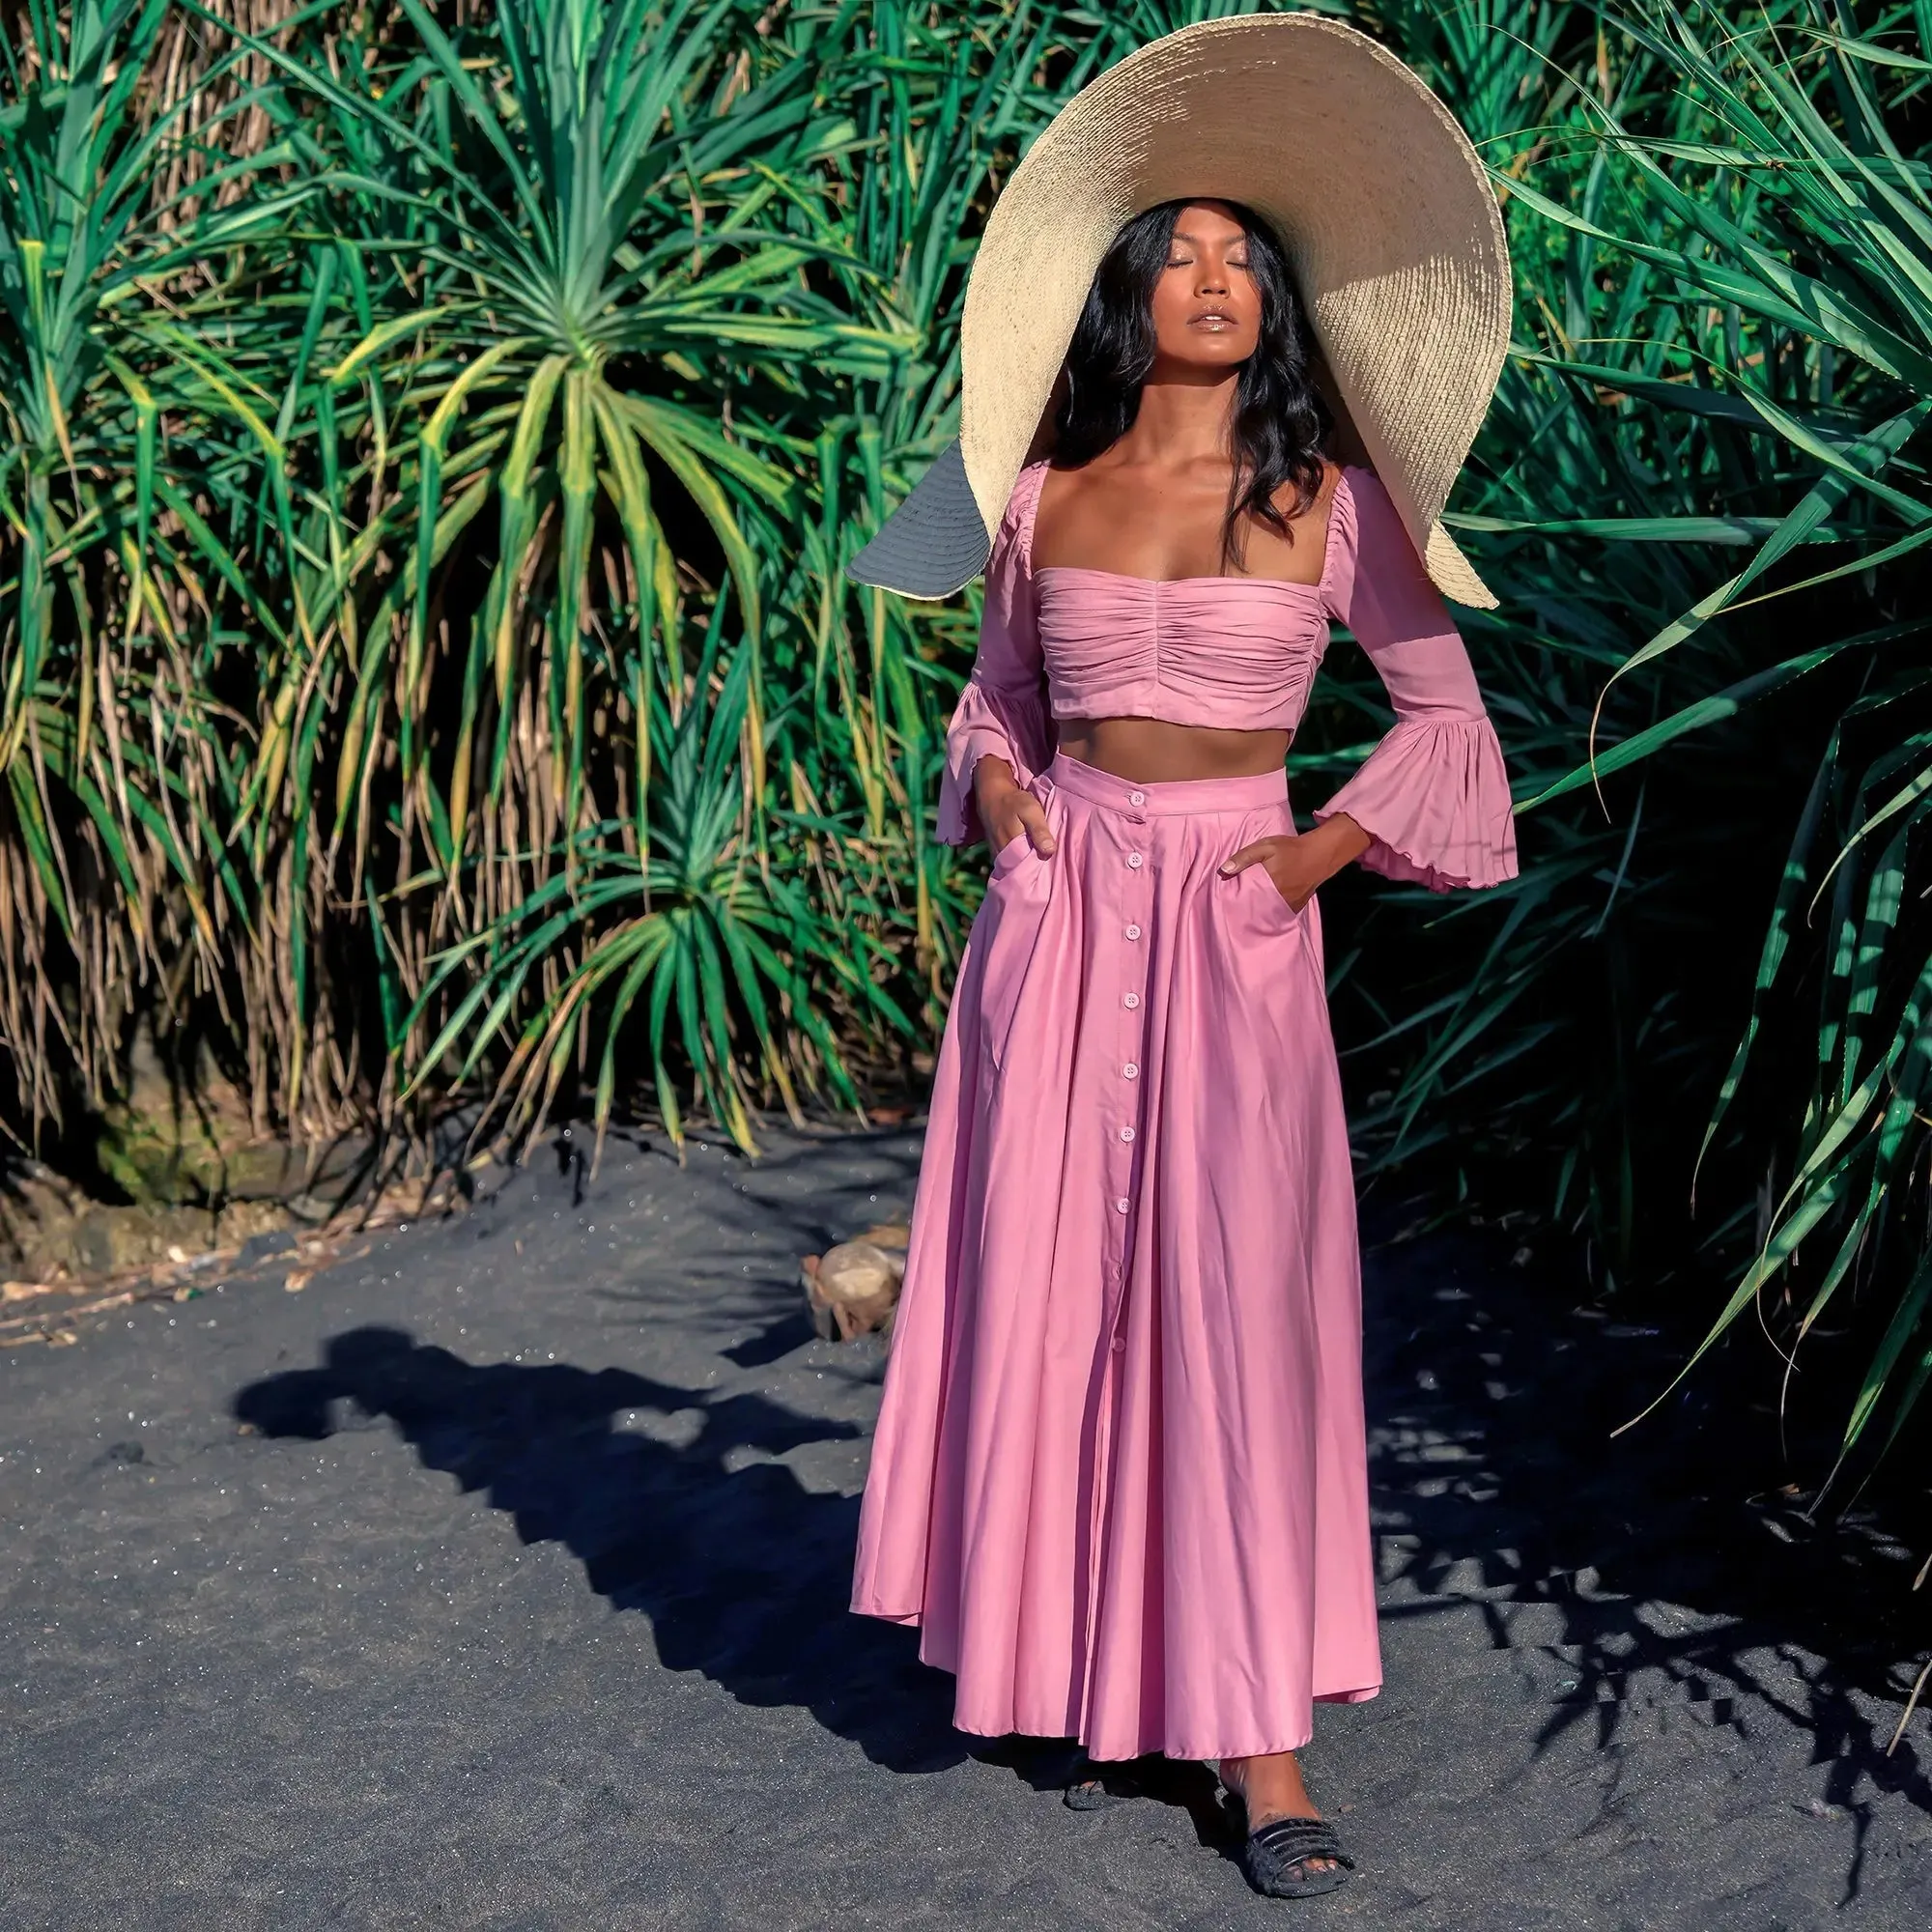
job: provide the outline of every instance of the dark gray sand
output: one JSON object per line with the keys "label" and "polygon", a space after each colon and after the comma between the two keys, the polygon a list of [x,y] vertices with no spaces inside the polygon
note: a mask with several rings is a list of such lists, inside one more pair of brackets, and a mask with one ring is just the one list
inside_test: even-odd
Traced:
{"label": "dark gray sand", "polygon": [[0,1353],[0,1927],[161,1927],[1204,1928],[1328,1922],[1424,1928],[1932,1925],[1932,1807],[1924,1714],[1889,1759],[1903,1661],[1841,1611],[1904,1592],[1911,1566],[1878,1538],[1810,1536],[1697,1459],[1695,1396],[1614,1445],[1605,1436],[1658,1382],[1667,1345],[1579,1314],[1467,1247],[1430,1239],[1370,1258],[1370,1399],[1388,1687],[1378,1702],[1321,1711],[1307,1770],[1364,1865],[1347,1892],[1302,1906],[1252,1898],[1221,1839],[1207,1774],[1175,1771],[1160,1797],[1078,1815],[1058,1801],[1064,1747],[952,1733],[948,1679],[918,1664],[913,1635],[844,1612],[850,1544],[881,1365],[874,1348],[815,1343],[795,1290],[795,1256],[909,1201],[918,1142],[778,1137],[762,1165],[696,1147],[682,1170],[658,1148],[613,1143],[594,1183],[572,1155],[525,1171],[461,1220],[385,1232],[294,1293],[274,1266],[197,1299],[115,1311],[70,1347]]}

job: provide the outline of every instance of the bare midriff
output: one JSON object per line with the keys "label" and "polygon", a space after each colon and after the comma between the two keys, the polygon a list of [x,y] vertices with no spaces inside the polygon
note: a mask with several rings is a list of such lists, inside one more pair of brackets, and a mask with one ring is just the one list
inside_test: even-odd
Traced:
{"label": "bare midriff", "polygon": [[1281,729],[1254,730],[1188,725],[1143,718],[1122,717],[1095,719],[1062,719],[1058,724],[1058,750],[1070,758],[1131,782],[1155,783],[1260,776],[1282,769],[1293,734]]}

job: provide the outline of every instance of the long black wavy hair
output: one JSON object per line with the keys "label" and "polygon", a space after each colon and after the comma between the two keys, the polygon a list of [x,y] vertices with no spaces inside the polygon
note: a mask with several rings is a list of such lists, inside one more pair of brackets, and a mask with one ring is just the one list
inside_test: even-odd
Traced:
{"label": "long black wavy hair", "polygon": [[[1312,376],[1312,340],[1282,244],[1263,217],[1238,203],[1223,202],[1246,236],[1248,268],[1262,299],[1257,351],[1240,366],[1232,424],[1235,480],[1223,534],[1223,561],[1243,558],[1242,519],[1251,514],[1292,542],[1291,519],[1304,514],[1318,496],[1323,475],[1322,445],[1333,424]],[[1055,422],[1054,461],[1075,468],[1103,453],[1133,425],[1156,349],[1151,306],[1154,289],[1167,265],[1178,218],[1192,200],[1174,200],[1150,209],[1124,224],[1098,268],[1066,356],[1065,392]],[[1289,482],[1295,489],[1292,511],[1285,516],[1273,499]]]}

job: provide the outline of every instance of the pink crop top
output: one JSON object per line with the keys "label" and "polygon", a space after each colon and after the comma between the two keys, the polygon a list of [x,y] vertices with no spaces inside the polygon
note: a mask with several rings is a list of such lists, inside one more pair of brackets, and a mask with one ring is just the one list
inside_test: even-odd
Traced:
{"label": "pink crop top", "polygon": [[972,790],[973,768],[988,753],[1008,760],[1024,785],[1050,762],[1058,718],[1139,717],[1191,725],[1293,731],[1299,724],[1334,621],[1347,626],[1374,662],[1397,714],[1394,727],[1316,817],[1345,810],[1373,839],[1361,863],[1386,875],[1440,889],[1497,884],[1517,873],[1510,792],[1502,756],[1462,640],[1380,482],[1369,469],[1346,468],[1332,494],[1321,578],[1314,584],[1222,577],[1153,581],[1079,567],[1032,567],[1033,528],[1047,464],[1023,470],[991,547],[977,663],[950,725],[937,836],[955,844],[980,837]]}

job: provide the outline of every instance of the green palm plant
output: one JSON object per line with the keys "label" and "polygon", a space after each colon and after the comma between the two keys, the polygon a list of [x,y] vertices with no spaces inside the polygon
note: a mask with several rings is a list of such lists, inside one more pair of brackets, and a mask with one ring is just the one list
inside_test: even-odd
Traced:
{"label": "green palm plant", "polygon": [[516,1009],[523,986],[571,926],[591,914],[611,919],[578,970],[562,979],[526,1020],[497,1085],[512,1133],[540,1124],[579,1051],[588,1043],[598,994],[614,988],[596,1021],[602,1037],[593,1107],[600,1137],[618,1090],[617,1051],[625,1019],[642,1001],[655,1091],[668,1132],[679,1139],[683,1128],[669,1044],[674,1034],[695,1058],[700,1094],[709,1111],[741,1145],[752,1145],[735,1020],[743,1012],[756,1043],[758,1065],[797,1115],[783,1026],[796,1027],[812,1049],[835,1094],[856,1109],[859,1103],[831,1029],[816,1009],[811,985],[793,962],[798,933],[813,917],[795,884],[760,876],[740,810],[736,762],[751,702],[752,647],[742,642],[713,690],[714,652],[708,649],[697,672],[712,700],[652,718],[659,776],[650,850],[633,856],[599,827],[582,840],[579,872],[551,878],[500,923],[442,954],[421,1003],[426,1010],[447,988],[468,987],[421,1063],[420,1081],[467,1038],[469,1054],[455,1076],[465,1080]]}
{"label": "green palm plant", "polygon": [[[0,1017],[28,1118],[110,1086],[137,1009],[218,1035],[245,1065],[257,1119],[327,1124],[361,1106],[397,1124],[484,1082],[498,1124],[526,1133],[579,1081],[599,1122],[641,1085],[676,1132],[695,1103],[749,1145],[758,1104],[859,1103],[864,1078],[929,1038],[977,893],[976,869],[928,836],[940,728],[971,653],[976,602],[915,608],[849,584],[842,565],[957,423],[957,325],[974,238],[1005,171],[1071,89],[1136,42],[1243,2],[1138,0],[1102,17],[1048,0],[998,0],[945,14],[902,1],[507,0],[502,8],[259,11],[252,39],[187,0],[82,0],[0,49],[0,742],[10,756],[0,817]],[[1881,10],[1862,40],[1803,0],[1760,19],[1645,7],[1634,19],[1524,0],[1331,0],[1425,70],[1492,158],[1520,274],[1520,340],[1453,513],[1506,602],[1465,625],[1520,789],[1525,873],[1508,892],[1449,907],[1396,889],[1336,895],[1334,992],[1372,1172],[1435,1173],[1583,1228],[1615,1279],[1680,1266],[1697,1241],[1788,1345],[1868,1281],[1897,1285],[1847,1437],[1898,1425],[1926,1378],[1924,1256],[1910,1223],[1922,1168],[1924,703],[1912,650],[1924,513],[1926,173],[1904,140],[1928,56],[1917,14]],[[1297,788],[1344,770],[1382,717],[1374,678],[1339,652],[1293,756]],[[1673,1214],[1698,1149],[1670,1125],[1716,1093],[1696,1224]],[[1739,828],[1793,827],[1784,871]],[[191,20],[213,49],[163,91]]]}
{"label": "green palm plant", "polygon": [[911,880],[913,939],[934,1017],[976,895],[925,832],[940,729],[972,649],[974,609],[917,607],[846,582],[843,567],[934,454],[957,433],[957,332],[972,234],[987,204],[993,175],[1049,117],[1058,93],[1036,84],[1037,70],[1065,45],[1063,14],[1026,0],[963,35],[923,10],[889,0],[861,14],[849,8],[829,28],[798,21],[794,45],[818,65],[822,84],[849,102],[855,138],[848,152],[829,159],[839,279],[854,307],[873,300],[903,335],[903,353],[791,413],[810,507],[796,528],[798,575],[784,596],[800,630],[796,646],[810,667],[811,796],[851,797],[868,875],[854,881],[861,897],[893,894],[895,877]]}
{"label": "green palm plant", "polygon": [[[759,565],[733,511],[734,494],[787,508],[792,482],[756,452],[724,435],[705,414],[621,380],[627,362],[689,362],[752,348],[770,359],[880,361],[893,344],[845,321],[798,284],[810,245],[751,225],[781,189],[746,166],[772,142],[804,131],[807,146],[838,138],[813,117],[803,68],[794,62],[716,114],[684,126],[688,95],[723,87],[731,46],[718,26],[737,9],[541,0],[499,12],[505,85],[488,92],[419,0],[403,1],[423,46],[421,87],[442,141],[313,65],[299,72],[355,132],[379,136],[383,157],[401,166],[363,172],[356,154],[336,178],[347,192],[412,200],[426,220],[416,243],[432,273],[413,311],[386,315],[329,375],[339,384],[398,342],[422,338],[431,369],[412,371],[422,417],[416,472],[417,535],[404,688],[420,679],[437,531],[455,493],[465,519],[497,505],[497,545],[482,620],[471,638],[470,689],[494,674],[499,703],[507,696],[517,648],[518,583],[528,572],[539,525],[554,510],[558,524],[549,621],[558,646],[547,696],[568,799],[580,792],[583,715],[581,648],[587,628],[590,562],[599,497],[623,528],[639,632],[668,651],[664,672],[678,679],[674,626],[660,625],[658,608],[678,603],[674,556],[652,500],[648,456],[672,473],[714,530],[735,585],[743,623],[754,639],[760,622]],[[691,234],[683,210],[665,197],[688,184],[739,174],[721,221],[708,236]],[[444,865],[456,864],[471,774],[459,749]],[[419,719],[405,705],[399,722],[406,782],[420,772]],[[490,488],[473,502],[444,483],[465,478],[486,453]],[[501,751],[489,763],[489,785],[501,785]],[[466,410],[481,434],[457,440]]]}
{"label": "green palm plant", "polygon": [[[223,902],[208,891],[208,859],[223,839],[224,731],[189,636],[208,582],[243,576],[208,513],[234,490],[223,465],[254,458],[260,425],[238,394],[217,338],[197,328],[208,308],[179,284],[282,221],[290,194],[227,195],[277,155],[239,163],[215,154],[201,170],[192,200],[156,198],[154,179],[185,147],[179,105],[153,107],[145,71],[169,11],[163,0],[76,0],[71,7],[32,9],[23,44],[0,48],[0,761],[7,773],[4,891],[10,931],[0,1026],[33,1126],[63,1112],[58,1037],[92,1106],[109,1091],[136,984],[150,973],[217,984],[228,971],[220,927],[252,917],[245,896]],[[73,980],[54,961],[62,951],[80,968]],[[72,982],[79,997],[64,1006],[53,994]]]}
{"label": "green palm plant", "polygon": [[[1621,194],[1620,210],[1517,188],[1533,213],[1622,268],[1621,294],[1639,313],[1601,331],[1615,357],[1570,340],[1533,357],[1545,374],[1614,397],[1621,416],[1641,416],[1641,443],[1625,426],[1626,475],[1689,474],[1728,517],[1662,519],[1647,535],[1706,546],[1716,537],[1744,546],[1743,566],[1694,584],[1616,666],[1589,724],[1590,758],[1545,774],[1522,808],[1532,813],[1654,769],[1668,746],[1747,716],[1789,686],[1811,693],[1814,768],[1759,952],[1748,1024],[1718,1090],[1702,1151],[1781,1164],[1787,1179],[1767,1189],[1753,1249],[1699,1354],[1756,1304],[1792,1352],[1860,1275],[1893,1284],[1890,1307],[1845,1422],[1845,1455],[1888,1409],[1893,1439],[1932,1374],[1932,1263],[1914,1207],[1927,1144],[1924,1097],[1932,1063],[1932,937],[1911,883],[1932,785],[1921,548],[1932,538],[1921,433],[1932,406],[1932,181],[1893,138],[1898,108],[1932,71],[1927,46],[1848,38],[1838,18],[1802,0],[1750,29],[1661,3],[1616,24],[1676,104],[1674,125],[1657,130],[1621,101],[1597,111],[1594,177]],[[1817,1011],[1811,1051],[1762,1060],[1794,1018],[1799,976],[1812,981]],[[1761,1098],[1752,1129],[1740,1133],[1735,1102],[1754,1078]],[[1722,1254],[1752,1217],[1737,1212],[1718,1231]],[[1919,36],[1924,23],[1901,12],[1883,26]],[[1807,566],[1799,546],[1831,546]]]}
{"label": "green palm plant", "polygon": [[[285,668],[254,794],[299,826],[311,809],[281,749],[342,704],[327,868],[344,853],[360,880],[384,812],[395,810],[408,847],[384,911],[381,947],[394,1051],[418,1077],[437,1024],[423,993],[452,985],[437,951],[461,934],[504,933],[550,897],[554,861],[575,919],[539,922],[581,1020],[612,957],[592,915],[611,900],[578,890],[611,855],[636,867],[655,852],[653,761],[661,731],[711,698],[686,660],[687,633],[723,621],[724,586],[690,560],[693,510],[730,586],[748,671],[736,766],[704,766],[757,858],[732,893],[762,892],[802,952],[830,953],[821,927],[780,885],[787,856],[771,851],[761,646],[770,578],[801,488],[786,444],[760,420],[758,398],[887,368],[904,335],[820,294],[813,277],[838,251],[810,191],[810,169],[849,139],[849,124],[815,102],[811,61],[781,47],[753,69],[753,16],[744,5],[543,0],[498,10],[490,36],[454,37],[409,0],[412,46],[364,62],[249,43],[279,69],[322,182],[367,263],[354,340],[323,321],[330,351],[285,412],[313,427],[336,600],[386,569],[385,588],[352,625],[360,642],[339,686],[294,657]],[[768,998],[800,990],[753,947],[728,953],[734,1006],[789,1105],[793,1074],[838,1066],[815,1018],[776,1042],[761,1032]],[[748,1137],[733,1056],[716,1061],[717,1027],[691,1028],[683,1041],[709,1095]],[[397,483],[377,515],[351,511],[376,444],[386,443]],[[459,1005],[485,1029],[468,1064],[515,1017],[497,1003]],[[699,975],[698,923],[667,928],[686,975]],[[342,434],[360,434],[362,469],[327,456]],[[858,1005],[875,1020],[893,1009],[866,981]],[[662,499],[668,482],[682,531],[668,537]]]}

